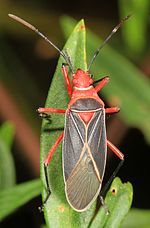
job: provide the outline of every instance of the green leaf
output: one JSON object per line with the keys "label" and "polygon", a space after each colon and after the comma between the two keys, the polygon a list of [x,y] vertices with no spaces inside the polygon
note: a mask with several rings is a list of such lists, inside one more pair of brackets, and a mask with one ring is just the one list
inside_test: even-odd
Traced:
{"label": "green leaf", "polygon": [[122,225],[122,228],[149,228],[150,226],[150,210],[142,209],[136,209],[134,208],[133,210],[132,208],[126,217]]}
{"label": "green leaf", "polygon": [[[61,145],[59,145],[56,150],[53,156],[49,166],[49,177],[51,189],[51,195],[47,203],[44,211],[45,215],[46,222],[48,227],[87,227],[89,223],[94,212],[95,204],[87,212],[83,213],[78,213],[71,209],[66,200],[64,189],[64,185],[62,169],[62,164]],[[42,125],[41,148],[41,176],[43,183],[44,187],[46,187],[45,182],[45,177],[44,173],[43,164],[45,158],[49,150],[53,144],[56,140],[59,134],[63,131],[64,123],[64,114],[51,114],[51,124],[44,120]],[[73,64],[74,68],[81,68],[86,70],[85,43],[85,32],[84,23],[82,19],[77,25],[70,36],[64,48],[67,49],[69,55]],[[62,74],[61,70],[61,66],[64,61],[61,56],[59,60],[58,64],[48,95],[46,103],[46,107],[67,108],[69,98],[64,80]],[[46,198],[45,191],[43,193],[43,200]]]}
{"label": "green leaf", "polygon": [[15,128],[14,130],[14,125],[10,122],[5,122],[5,124],[4,122],[0,128],[0,139],[10,148],[11,148],[14,138]]}
{"label": "green leaf", "polygon": [[108,208],[110,213],[107,215],[106,211],[104,207],[101,207],[90,227],[93,228],[97,228],[102,227],[100,228],[107,227],[120,227],[120,225],[122,221],[128,212],[131,206],[133,196],[133,192],[132,185],[129,183],[125,183],[124,185],[118,177],[116,178],[115,178],[111,186],[109,191],[107,193],[105,200],[105,202]]}
{"label": "green leaf", "polygon": [[[100,53],[97,57],[93,65],[92,64],[91,72],[94,76],[94,81],[106,75],[110,75],[110,84],[106,85],[102,92],[107,100],[108,104],[112,106],[118,106],[122,109],[119,114],[123,121],[130,126],[139,128],[144,134],[148,141],[150,142],[150,124],[146,124],[150,122],[149,108],[150,100],[150,83],[148,79],[130,62],[124,57],[111,48],[108,44]],[[101,43],[102,41],[95,35],[88,30],[87,49],[88,56],[92,56],[94,52]],[[70,32],[72,27],[74,26],[75,22],[74,20],[68,17],[62,17],[62,26],[66,25],[65,35],[67,36]]]}
{"label": "green leaf", "polygon": [[119,0],[118,3],[119,3],[119,7],[121,18],[131,13],[132,13],[132,16],[129,21],[122,26],[122,30],[124,41],[125,41],[126,49],[128,49],[128,54],[129,52],[131,56],[132,55],[134,54],[134,58],[141,57],[141,55],[140,55],[144,50],[146,46],[147,28],[149,15],[149,11],[150,1],[148,0],[135,0],[137,1],[131,0]]}
{"label": "green leaf", "polygon": [[14,185],[16,181],[16,177],[15,166],[12,154],[11,153],[11,148],[14,137],[14,129],[13,125],[9,122],[7,122],[3,124],[0,129],[0,190],[5,189]]}
{"label": "green leaf", "polygon": [[37,179],[39,180],[34,180],[21,184],[15,186],[7,189],[5,190],[1,190],[0,193],[0,221],[1,221],[7,216],[13,212],[18,208],[26,203],[30,200],[39,195],[40,194],[42,189],[41,180]]}
{"label": "green leaf", "polygon": [[41,225],[41,228],[46,228],[48,227],[44,224],[45,225]]}

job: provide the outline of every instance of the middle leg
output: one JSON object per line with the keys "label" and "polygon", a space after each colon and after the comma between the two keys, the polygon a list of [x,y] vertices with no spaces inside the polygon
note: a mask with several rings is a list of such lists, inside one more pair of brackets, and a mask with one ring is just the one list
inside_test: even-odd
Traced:
{"label": "middle leg", "polygon": [[40,209],[38,210],[43,211],[45,205],[50,196],[51,192],[50,187],[48,175],[48,166],[52,158],[52,156],[57,147],[63,138],[64,134],[64,131],[63,131],[52,146],[44,162],[44,172],[45,176],[46,184],[47,195],[41,207],[38,208]]}

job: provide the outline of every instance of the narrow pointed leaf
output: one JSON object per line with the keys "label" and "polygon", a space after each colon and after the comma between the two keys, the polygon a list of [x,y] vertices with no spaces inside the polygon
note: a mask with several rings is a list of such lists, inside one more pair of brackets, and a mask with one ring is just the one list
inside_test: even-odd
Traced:
{"label": "narrow pointed leaf", "polygon": [[[49,177],[51,189],[51,195],[47,203],[44,211],[47,224],[48,227],[87,227],[89,223],[94,212],[94,206],[85,213],[78,213],[73,210],[67,203],[64,191],[64,185],[62,169],[62,160],[61,143],[57,148],[53,156],[49,166]],[[41,148],[41,176],[43,183],[45,189],[45,177],[44,173],[43,164],[45,158],[48,152],[51,147],[63,130],[64,124],[64,114],[51,114],[51,123],[44,120],[42,125]],[[81,68],[86,70],[87,66],[86,67],[85,44],[85,29],[83,19],[77,25],[71,34],[64,48],[68,53],[71,59],[74,69]],[[48,95],[46,103],[46,107],[53,107],[57,108],[66,109],[69,101],[69,97],[61,70],[62,63],[66,61],[61,57],[58,62],[57,68],[55,73],[53,79]],[[43,195],[43,199],[45,199],[46,195],[44,190]]]}
{"label": "narrow pointed leaf", "polygon": [[1,221],[10,214],[12,213],[21,206],[28,202],[30,200],[37,196],[41,193],[42,186],[41,184],[41,180],[37,179],[39,180],[33,180],[22,184],[16,185],[13,187],[3,190],[0,191],[0,221]]}
{"label": "narrow pointed leaf", "polygon": [[14,135],[15,131],[14,126],[11,122],[4,122],[0,128],[0,138],[7,146],[8,144],[9,149],[11,147],[14,139]]}
{"label": "narrow pointed leaf", "polygon": [[133,194],[132,184],[128,183],[123,184],[119,178],[115,178],[111,186],[109,191],[107,193],[105,200],[105,202],[108,208],[109,212],[108,216],[104,207],[101,207],[94,220],[91,225],[91,228],[97,228],[102,227],[100,228],[109,227],[120,227],[121,224],[124,218],[128,212],[131,206]]}
{"label": "narrow pointed leaf", "polygon": [[130,211],[123,222],[122,227],[123,228],[127,228],[125,227],[130,228],[149,228],[150,226],[150,210],[144,209],[138,209],[134,208],[130,210]]}
{"label": "narrow pointed leaf", "polygon": [[[130,56],[132,55],[136,60],[137,56],[139,58],[141,58],[141,53],[145,50],[146,46],[147,28],[148,24],[150,0],[142,0],[144,1],[138,0],[136,1],[132,0],[128,1],[124,0],[118,0],[120,13],[121,16],[119,17],[123,18],[124,16],[129,14],[132,13],[132,18],[129,22],[124,24],[123,28],[122,26],[122,31],[124,42],[126,46],[126,50],[127,49]],[[131,35],[132,33],[132,37]]]}
{"label": "narrow pointed leaf", "polygon": [[0,129],[0,190],[9,188],[10,187],[14,185],[16,181],[16,176],[14,160],[11,152],[11,148],[14,137],[14,128],[12,124],[7,122],[3,124]]}

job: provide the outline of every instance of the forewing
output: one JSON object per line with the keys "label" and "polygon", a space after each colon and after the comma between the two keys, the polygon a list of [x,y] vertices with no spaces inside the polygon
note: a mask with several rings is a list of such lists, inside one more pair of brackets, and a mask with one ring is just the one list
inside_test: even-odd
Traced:
{"label": "forewing", "polygon": [[90,206],[96,198],[99,192],[101,185],[101,183],[95,171],[95,169],[88,150],[90,149],[85,146],[82,152],[83,155],[78,162],[76,166],[69,177],[66,183],[66,190],[67,198],[69,203],[75,210],[79,211],[83,211],[90,207]]}
{"label": "forewing", "polygon": [[[76,112],[68,112],[66,116],[65,131],[65,135],[63,145],[63,158],[64,176],[66,188],[66,195],[69,203],[75,210],[79,211],[83,211],[87,209],[91,205],[98,195],[101,187],[101,184],[104,172],[106,157],[106,144],[105,121],[105,117],[102,109],[94,113],[92,120],[87,127]],[[85,140],[87,137],[87,142]]]}
{"label": "forewing", "polygon": [[83,123],[80,119],[77,113],[75,113],[71,111],[67,111],[65,119],[64,137],[63,144],[63,164],[64,180],[67,181],[67,180],[78,161],[80,157],[82,149],[83,149],[85,136],[85,127]]}
{"label": "forewing", "polygon": [[93,158],[96,163],[96,165],[100,175],[100,178],[103,179],[103,174],[104,176],[106,162],[107,150],[107,142],[106,136],[105,117],[105,113],[104,109],[100,109],[102,110],[97,111],[91,121],[88,128],[88,144],[90,148],[91,153]]}

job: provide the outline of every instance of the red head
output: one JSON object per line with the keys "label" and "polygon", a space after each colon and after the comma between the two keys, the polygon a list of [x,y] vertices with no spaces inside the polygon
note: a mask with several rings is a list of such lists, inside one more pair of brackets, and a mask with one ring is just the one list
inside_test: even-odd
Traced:
{"label": "red head", "polygon": [[73,76],[73,81],[72,79],[73,84],[75,87],[84,88],[89,87],[92,83],[93,85],[93,81],[89,74],[81,69],[80,70],[79,68]]}

